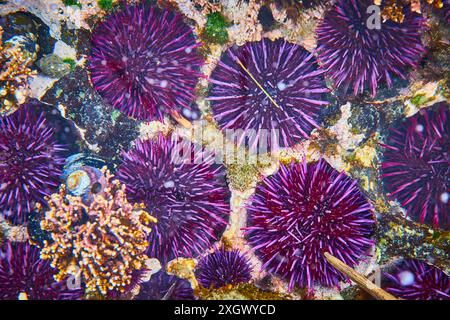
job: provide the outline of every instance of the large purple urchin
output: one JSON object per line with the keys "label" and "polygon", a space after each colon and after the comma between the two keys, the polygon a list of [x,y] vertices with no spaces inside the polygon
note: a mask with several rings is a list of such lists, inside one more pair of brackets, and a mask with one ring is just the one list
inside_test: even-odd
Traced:
{"label": "large purple urchin", "polygon": [[415,115],[405,120],[400,124],[390,129],[384,148],[384,156],[381,166],[382,180],[390,198],[397,199],[406,210],[408,216],[421,223],[425,223],[448,230],[450,219],[450,169],[449,165],[450,161],[450,111],[447,102],[428,109],[424,109]]}
{"label": "large purple urchin", "polygon": [[375,97],[379,83],[384,82],[391,88],[394,75],[405,80],[408,68],[417,66],[425,50],[421,42],[421,33],[424,29],[424,19],[420,16],[405,8],[405,15],[403,23],[397,23],[390,20],[382,22],[379,30],[372,26],[374,12],[367,13],[368,7],[373,5],[373,0],[338,0],[334,7],[327,12],[317,30],[319,59],[322,66],[326,71],[328,76],[334,80],[336,86],[347,92],[349,87],[353,87],[353,93],[356,95],[363,92],[365,88],[369,88],[373,97]]}
{"label": "large purple urchin", "polygon": [[411,259],[405,259],[399,263],[389,272],[385,272],[383,281],[384,283],[383,288],[397,297],[409,300],[450,300],[450,278],[441,270],[422,261]]}
{"label": "large purple urchin", "polygon": [[248,226],[246,230],[246,238],[264,264],[262,268],[287,280],[291,291],[295,285],[311,288],[315,285],[333,286],[344,279],[341,273],[327,262],[323,254],[328,252],[351,266],[355,266],[365,257],[372,245],[371,237],[375,224],[372,206],[357,185],[357,181],[353,180],[344,173],[339,173],[321,158],[317,163],[292,163],[286,166],[282,165],[277,173],[264,179],[256,188],[255,194],[248,206]]}
{"label": "large purple urchin", "polygon": [[200,259],[200,260],[196,268],[195,274],[198,281],[203,287],[208,288],[212,287],[215,288],[219,288],[231,284],[235,284],[248,282],[251,278],[251,273],[252,269],[249,262],[248,258],[241,254],[239,250],[226,250],[221,248],[211,253]]}
{"label": "large purple urchin", "polygon": [[174,161],[172,157],[185,147],[190,149],[197,147],[189,142],[160,134],[155,140],[137,141],[135,148],[127,153],[123,153],[123,162],[118,169],[117,176],[127,187],[127,195],[130,201],[136,203],[144,203],[149,213],[158,219],[157,223],[152,229],[149,240],[150,244],[149,253],[151,257],[155,257],[164,263],[178,257],[191,257],[201,253],[212,245],[224,231],[227,224],[230,208],[230,192],[227,185],[225,168],[221,165],[214,164],[214,156],[205,152],[203,161],[198,154],[193,158],[189,157],[190,161]]}
{"label": "large purple urchin", "polygon": [[64,161],[61,155],[62,147],[56,143],[53,130],[46,121],[43,113],[38,114],[30,110],[29,106],[22,106],[22,108],[13,114],[4,118],[0,118],[0,212],[15,219],[22,220],[25,213],[31,212],[35,203],[43,203],[45,197],[57,189]]}
{"label": "large purple urchin", "polygon": [[248,43],[241,47],[233,46],[226,51],[211,75],[210,80],[211,85],[209,96],[214,117],[222,130],[228,129],[249,131],[254,130],[256,137],[260,137],[263,130],[278,130],[280,141],[271,141],[268,131],[269,145],[278,144],[282,147],[292,146],[303,139],[307,139],[314,128],[318,127],[318,123],[321,107],[329,103],[322,100],[323,93],[327,92],[324,79],[313,55],[301,47],[281,39],[274,41],[264,39],[260,41]]}
{"label": "large purple urchin", "polygon": [[106,101],[129,116],[146,120],[162,120],[166,114],[176,111],[182,114],[184,110],[192,111],[192,104],[194,97],[194,89],[197,83],[199,75],[198,69],[203,64],[203,60],[197,49],[197,44],[191,28],[183,20],[181,15],[144,4],[136,6],[127,6],[121,11],[114,13],[95,29],[92,38],[92,51],[90,61],[91,78],[95,88]]}
{"label": "large purple urchin", "polygon": [[188,280],[178,278],[178,277],[169,275],[163,271],[160,271],[156,274],[152,275],[151,279],[147,282],[141,284],[139,293],[135,299],[138,300],[194,300],[195,298],[192,288]]}
{"label": "large purple urchin", "polygon": [[40,252],[38,248],[27,243],[16,243],[6,242],[3,246],[0,255],[0,299],[7,300],[27,299],[32,300],[66,300],[81,299],[84,290],[78,289],[70,290],[67,286],[65,281],[60,282],[56,282],[53,277],[56,273],[55,269],[51,268],[50,262],[40,259]]}

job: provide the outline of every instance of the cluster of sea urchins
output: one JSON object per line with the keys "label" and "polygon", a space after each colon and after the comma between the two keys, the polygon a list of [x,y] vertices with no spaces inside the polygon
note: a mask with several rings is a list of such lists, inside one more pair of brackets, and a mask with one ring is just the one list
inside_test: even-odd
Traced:
{"label": "cluster of sea urchins", "polygon": [[324,160],[313,163],[299,163],[293,162],[289,165],[282,165],[277,173],[264,179],[256,188],[255,194],[248,206],[248,226],[246,230],[246,237],[258,256],[263,261],[263,268],[272,273],[278,275],[289,283],[289,289],[293,289],[295,285],[311,288],[315,285],[333,286],[343,279],[342,274],[329,264],[323,255],[326,251],[351,266],[355,266],[367,255],[372,243],[371,237],[375,222],[372,206],[357,185],[357,181],[353,180],[344,173],[339,173]]}
{"label": "cluster of sea urchins", "polygon": [[383,284],[383,288],[397,297],[408,300],[450,300],[450,277],[441,270],[422,261],[411,259],[405,259],[397,263],[392,270],[384,273]]}
{"label": "cluster of sea urchins", "polygon": [[23,220],[26,214],[30,212],[36,203],[43,203],[45,197],[54,191],[58,186],[64,160],[61,155],[62,146],[58,145],[54,136],[54,129],[50,127],[42,113],[32,111],[29,106],[26,105],[13,114],[0,119],[0,213],[15,220]]}
{"label": "cluster of sea urchins", "polygon": [[106,101],[126,114],[138,119],[153,120],[162,120],[166,114],[174,112],[183,113],[183,109],[191,111],[194,97],[194,89],[197,83],[199,75],[198,69],[203,64],[203,60],[197,49],[197,44],[191,28],[184,22],[181,14],[172,12],[148,5],[144,3],[136,6],[127,6],[122,10],[111,15],[100,25],[95,30],[92,37],[92,51],[90,61],[91,78],[95,88]]}
{"label": "cluster of sea urchins", "polygon": [[136,142],[135,148],[128,152],[123,154],[123,161],[117,172],[117,178],[127,185],[127,196],[131,202],[145,204],[147,211],[157,218],[158,222],[153,228],[149,240],[150,245],[149,252],[150,257],[155,257],[164,263],[178,257],[190,257],[198,255],[210,247],[213,242],[219,239],[227,224],[230,208],[230,193],[226,180],[226,172],[224,166],[214,163],[214,155],[201,148],[197,148],[193,143],[171,136],[165,136],[160,134],[156,139]]}
{"label": "cluster of sea urchins", "polygon": [[449,166],[450,156],[450,110],[447,103],[441,103],[430,108],[422,110],[415,115],[404,120],[398,125],[390,129],[390,132],[386,139],[381,167],[382,173],[381,177],[385,188],[388,192],[390,197],[398,200],[407,212],[407,216],[421,223],[425,223],[448,230],[450,221],[450,207],[449,203],[450,193],[450,170]]}
{"label": "cluster of sea urchins", "polygon": [[365,88],[369,88],[373,97],[375,96],[380,82],[384,82],[391,88],[393,81],[393,77],[399,77],[405,79],[409,68],[417,66],[424,52],[424,48],[421,42],[421,33],[424,29],[424,19],[419,15],[405,8],[403,23],[397,23],[391,20],[382,21],[374,6],[374,11],[368,7],[374,5],[373,0],[339,0],[325,15],[317,30],[319,61],[329,77],[333,79],[336,87],[347,93],[349,86],[355,95],[363,92]]}
{"label": "cluster of sea urchins", "polygon": [[228,285],[233,285],[248,282],[251,278],[251,273],[252,269],[248,258],[241,254],[239,250],[227,250],[223,247],[205,256],[200,259],[195,271],[196,277],[200,285],[206,288],[219,288]]}
{"label": "cluster of sea urchins", "polygon": [[[327,90],[322,74],[313,55],[300,46],[281,39],[273,41],[266,38],[260,41],[248,43],[240,47],[231,47],[224,53],[210,78],[211,88],[209,94],[213,115],[222,130],[243,130],[247,134],[253,131],[255,139],[267,139],[269,147],[278,144],[282,147],[288,147],[308,138],[312,130],[317,127],[320,113],[322,106],[327,105],[322,96]],[[276,135],[275,129],[279,134],[279,141],[272,141]]]}
{"label": "cluster of sea urchins", "polygon": [[69,289],[67,285],[68,281],[55,282],[54,277],[57,271],[50,266],[50,262],[40,259],[40,252],[38,248],[27,243],[12,243],[8,241],[2,246],[0,254],[0,299],[5,300],[15,300],[19,299],[38,300],[66,300],[81,299],[83,292],[80,288]]}

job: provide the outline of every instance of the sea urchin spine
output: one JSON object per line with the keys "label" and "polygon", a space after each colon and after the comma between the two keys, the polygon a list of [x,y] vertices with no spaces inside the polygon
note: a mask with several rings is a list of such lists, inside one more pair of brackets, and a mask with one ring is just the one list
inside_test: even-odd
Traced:
{"label": "sea urchin spine", "polygon": [[181,15],[167,10],[163,10],[144,4],[136,6],[127,6],[122,10],[111,15],[99,26],[95,29],[92,39],[92,51],[90,61],[91,78],[95,88],[106,101],[129,116],[142,120],[162,120],[165,115],[175,111],[183,115],[184,108],[192,112],[192,104],[194,97],[194,91],[199,75],[198,69],[203,64],[203,60],[197,50],[197,44],[191,28],[183,20]]}
{"label": "sea urchin spine", "polygon": [[235,285],[235,284],[248,282],[251,278],[251,267],[248,259],[237,250],[227,250],[221,248],[211,253],[200,259],[195,272],[198,281],[204,288],[219,288],[230,284]]}
{"label": "sea urchin spine", "polygon": [[40,259],[40,253],[38,248],[27,243],[15,243],[7,242],[2,248],[0,256],[0,299],[5,300],[27,299],[32,300],[53,300],[80,299],[84,292],[80,289],[70,290],[67,286],[65,281],[57,282],[53,279],[56,273],[55,269],[51,268],[50,262]]}
{"label": "sea urchin spine", "polygon": [[325,260],[323,253],[328,252],[351,266],[357,265],[367,254],[372,244],[371,238],[375,221],[372,206],[359,188],[356,181],[332,168],[325,160],[322,159],[315,163],[292,163],[286,166],[282,165],[277,173],[264,179],[257,187],[251,202],[248,206],[248,226],[246,230],[246,237],[258,256],[263,261],[263,268],[269,272],[280,276],[289,282],[289,290],[296,286],[312,288],[316,284],[328,286],[336,285],[344,277]]}
{"label": "sea urchin spine", "polygon": [[450,278],[442,271],[419,260],[405,259],[396,265],[393,270],[384,273],[384,282],[387,282],[382,286],[389,292],[400,298],[410,300],[450,300]]}
{"label": "sea urchin spine", "polygon": [[421,42],[421,33],[424,29],[424,19],[418,15],[405,8],[405,19],[401,24],[390,20],[382,22],[380,17],[379,26],[371,22],[372,15],[377,14],[368,9],[373,5],[373,0],[339,0],[326,14],[317,30],[319,59],[328,76],[334,80],[336,87],[342,88],[345,94],[349,87],[353,87],[353,93],[356,95],[363,92],[365,88],[369,88],[373,97],[375,97],[379,82],[384,82],[391,88],[394,75],[406,80],[406,73],[408,68],[417,66],[425,50]]}
{"label": "sea urchin spine", "polygon": [[158,258],[162,263],[166,263],[172,259],[179,257],[191,257],[200,254],[212,245],[224,231],[227,224],[230,208],[230,192],[227,185],[225,168],[221,165],[214,164],[214,157],[211,153],[201,161],[193,159],[188,163],[174,161],[173,156],[179,146],[186,143],[189,150],[196,147],[191,142],[160,134],[155,140],[137,141],[134,149],[123,154],[123,161],[118,170],[117,175],[118,179],[127,185],[127,196],[131,202],[144,203],[148,211],[157,218],[158,222],[153,229],[149,240],[150,244],[149,253],[150,257]]}
{"label": "sea urchin spine", "polygon": [[448,230],[450,219],[450,150],[450,111],[447,103],[441,103],[429,109],[424,110],[405,120],[399,126],[392,127],[384,145],[384,157],[381,166],[383,183],[391,198],[397,199],[406,210],[408,216],[421,223],[425,223]]}
{"label": "sea urchin spine", "polygon": [[328,91],[325,85],[325,81],[313,55],[300,46],[288,42],[282,39],[274,41],[264,39],[260,41],[248,43],[240,47],[231,47],[224,54],[210,77],[211,88],[209,94],[214,118],[222,130],[228,129],[249,131],[253,129],[259,138],[263,130],[267,131],[278,130],[280,141],[269,141],[270,146],[278,144],[282,147],[288,147],[308,138],[312,130],[318,127],[319,116],[322,106],[329,104],[322,99],[322,94]]}

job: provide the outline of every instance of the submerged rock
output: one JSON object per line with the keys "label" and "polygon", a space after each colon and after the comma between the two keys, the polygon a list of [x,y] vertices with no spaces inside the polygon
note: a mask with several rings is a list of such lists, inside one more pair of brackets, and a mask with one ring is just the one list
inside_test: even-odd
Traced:
{"label": "submerged rock", "polygon": [[43,57],[37,62],[39,69],[46,75],[53,78],[60,78],[70,73],[71,69],[70,64],[66,63],[62,58],[54,54],[50,54]]}

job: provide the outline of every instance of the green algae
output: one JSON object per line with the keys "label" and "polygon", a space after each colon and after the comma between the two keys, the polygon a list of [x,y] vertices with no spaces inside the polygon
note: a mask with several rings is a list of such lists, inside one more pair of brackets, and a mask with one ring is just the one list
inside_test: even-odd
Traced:
{"label": "green algae", "polygon": [[82,7],[81,3],[77,0],[63,0],[64,5],[69,6],[78,6],[80,8]]}
{"label": "green algae", "polygon": [[98,0],[97,3],[100,8],[104,10],[111,10],[113,7],[113,0]]}
{"label": "green algae", "polygon": [[76,67],[76,63],[74,59],[69,58],[65,58],[64,57],[63,62],[69,65],[70,66],[70,70],[73,71],[74,71]]}
{"label": "green algae", "polygon": [[206,40],[214,43],[221,44],[225,44],[228,40],[228,34],[227,30],[228,24],[223,15],[219,12],[215,12],[207,15],[207,20],[204,31],[203,30],[202,37]]}

